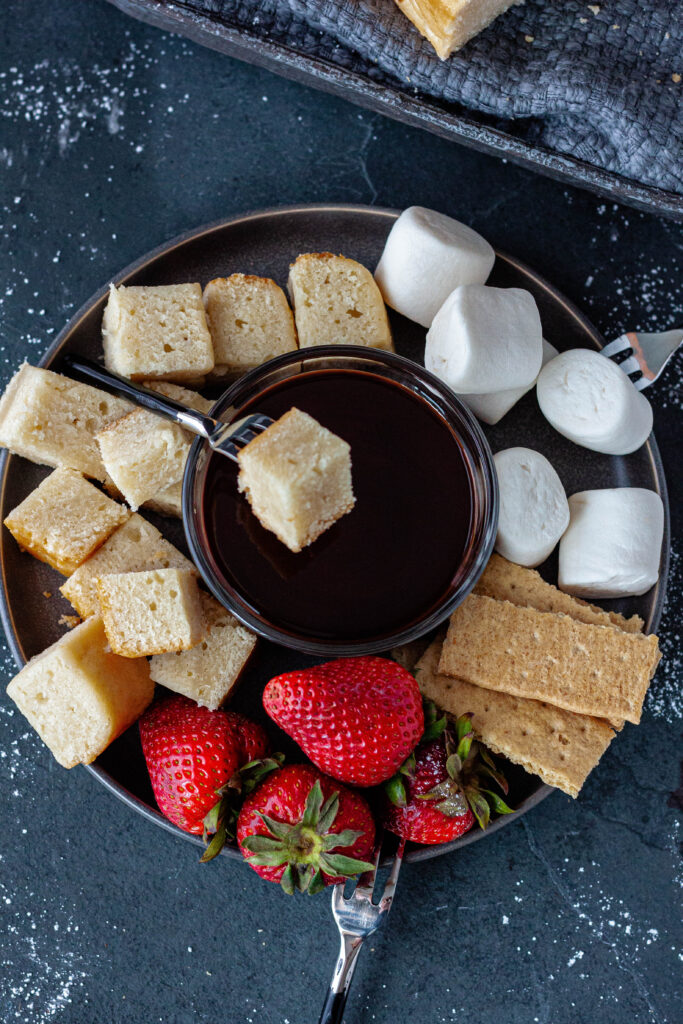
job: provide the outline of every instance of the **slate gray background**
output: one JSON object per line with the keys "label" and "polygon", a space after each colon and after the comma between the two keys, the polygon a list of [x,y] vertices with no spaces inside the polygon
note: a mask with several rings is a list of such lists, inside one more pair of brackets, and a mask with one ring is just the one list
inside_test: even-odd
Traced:
{"label": "slate gray background", "polygon": [[[28,25],[25,2],[4,4],[0,60],[0,378],[4,384],[22,357],[37,358],[76,308],[111,275],[150,247],[185,229],[244,209],[304,201],[367,202],[399,207],[418,202],[464,218],[497,245],[536,266],[583,308],[609,338],[626,328],[667,327],[682,322],[683,232],[678,226],[616,206],[352,107],[127,20],[102,0],[34,0]],[[365,949],[347,1011],[347,1024],[435,1024],[466,1020],[471,1024],[673,1023],[680,1019],[680,836],[671,792],[678,786],[682,705],[680,559],[677,554],[664,627],[666,657],[651,690],[642,727],[626,727],[576,802],[556,793],[520,822],[454,856],[405,868],[390,928]],[[35,1024],[305,1024],[316,1021],[338,944],[325,897],[289,900],[237,863],[197,864],[195,850],[147,824],[105,793],[84,770],[60,770],[4,696],[0,694],[0,1020]],[[655,430],[667,468],[677,537],[681,526],[680,422],[682,373],[680,362],[650,394],[656,405]],[[1,674],[8,679],[14,668],[5,654]]]}
{"label": "slate gray background", "polygon": [[180,0],[179,6],[224,23],[251,29],[257,37],[277,41],[295,50],[330,59],[337,65],[376,80],[381,76],[391,88],[464,106],[496,122],[512,135],[642,183],[682,192],[683,139],[681,63],[683,40],[683,5],[680,0],[613,0],[591,5],[582,0],[565,0],[561,3],[532,0],[509,10],[447,61],[439,60],[431,44],[420,35],[392,0]]}

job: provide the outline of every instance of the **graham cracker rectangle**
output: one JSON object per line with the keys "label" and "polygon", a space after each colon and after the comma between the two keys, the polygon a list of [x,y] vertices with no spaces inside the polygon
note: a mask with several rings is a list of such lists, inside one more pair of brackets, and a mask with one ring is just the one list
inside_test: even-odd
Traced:
{"label": "graham cracker rectangle", "polygon": [[611,627],[588,625],[561,614],[546,613],[472,593],[453,613],[439,663],[439,672],[489,689],[550,703],[569,711],[615,721],[622,719],[635,723],[639,722],[644,697],[660,656],[656,637],[627,633]]}
{"label": "graham cracker rectangle", "polygon": [[476,736],[493,752],[504,756],[530,773],[538,776],[547,784],[558,788],[575,798],[591,770],[595,767],[614,736],[612,729],[603,721],[563,710],[544,702],[516,697],[482,688],[438,673],[441,644],[437,639],[430,646],[417,664],[416,678],[422,694],[442,709],[456,716],[469,712],[473,713],[472,726]]}
{"label": "graham cracker rectangle", "polygon": [[636,615],[626,618],[621,614],[594,606],[563,592],[543,579],[537,571],[520,566],[505,559],[497,554],[493,554],[485,570],[474,589],[475,593],[511,603],[518,606],[528,606],[540,611],[566,614],[578,621],[590,624],[616,627],[624,631],[634,633],[642,632],[644,625],[643,619]]}

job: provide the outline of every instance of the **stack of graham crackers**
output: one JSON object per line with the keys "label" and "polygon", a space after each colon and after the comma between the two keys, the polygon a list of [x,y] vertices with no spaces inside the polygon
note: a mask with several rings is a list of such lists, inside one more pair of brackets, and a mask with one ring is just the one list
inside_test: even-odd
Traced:
{"label": "stack of graham crackers", "polygon": [[472,712],[474,733],[491,749],[574,797],[625,720],[638,724],[645,694],[660,658],[657,637],[642,634],[643,621],[636,616],[628,619],[577,600],[544,581],[536,571],[523,568],[494,555],[473,592],[452,615],[445,641],[434,641],[417,664],[416,676],[423,695],[454,715]]}

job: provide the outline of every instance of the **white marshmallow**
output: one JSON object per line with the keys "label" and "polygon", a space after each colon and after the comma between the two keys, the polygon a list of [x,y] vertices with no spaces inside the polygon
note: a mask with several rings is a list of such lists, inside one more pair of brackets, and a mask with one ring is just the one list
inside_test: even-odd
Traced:
{"label": "white marshmallow", "polygon": [[455,289],[440,308],[427,335],[425,353],[425,366],[459,394],[478,394],[526,387],[532,384],[540,370],[542,357],[542,334],[540,317],[533,296],[526,290],[514,288],[496,288],[483,285],[466,285]]}
{"label": "white marshmallow", "polygon": [[543,368],[537,382],[537,396],[541,411],[555,429],[570,440],[586,448],[606,454],[623,455],[635,451],[646,441],[652,429],[653,415],[651,405],[645,396],[635,388],[628,376],[611,360],[594,351],[583,349],[573,349],[562,353]]}
{"label": "white marshmallow", "polygon": [[[530,384],[521,388],[516,388],[485,394],[458,395],[480,421],[492,425],[498,423],[517,402],[535,386],[535,380]],[[542,366],[558,355],[558,350],[550,343],[543,338],[542,345]]]}
{"label": "white marshmallow", "polygon": [[420,207],[410,207],[402,212],[391,230],[375,273],[375,278],[386,303],[401,314],[425,327],[429,327],[438,310],[453,289],[460,285],[486,282],[495,261],[495,251],[484,238],[467,226],[443,214]]}
{"label": "white marshmallow", "polygon": [[641,595],[650,589],[658,580],[664,521],[662,498],[655,492],[640,488],[616,488],[580,492],[569,497],[570,524],[560,543],[558,582],[560,589],[574,595],[590,598],[604,598]]}
{"label": "white marshmallow", "polygon": [[495,453],[494,458],[499,485],[500,505],[496,550],[508,560],[527,567],[535,567],[546,559],[562,536],[569,522],[569,508],[564,488],[556,471],[547,459],[537,451],[522,447],[515,447]]}

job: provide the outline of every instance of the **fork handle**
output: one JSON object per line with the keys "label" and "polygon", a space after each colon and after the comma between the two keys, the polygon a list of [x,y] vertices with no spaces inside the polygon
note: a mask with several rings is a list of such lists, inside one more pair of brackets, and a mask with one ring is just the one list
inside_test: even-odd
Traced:
{"label": "fork handle", "polygon": [[65,356],[63,362],[67,369],[79,379],[98,384],[106,390],[130,401],[136,405],[174,422],[207,440],[220,424],[211,417],[188,407],[177,401],[129,380],[84,357],[70,354]]}
{"label": "fork handle", "polygon": [[341,1024],[350,987],[358,956],[364,937],[350,934],[342,934],[341,946],[339,955],[332,979],[319,1020],[319,1024]]}

